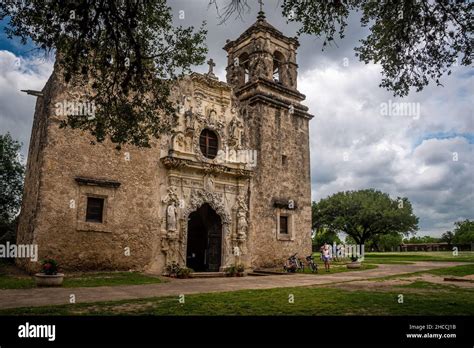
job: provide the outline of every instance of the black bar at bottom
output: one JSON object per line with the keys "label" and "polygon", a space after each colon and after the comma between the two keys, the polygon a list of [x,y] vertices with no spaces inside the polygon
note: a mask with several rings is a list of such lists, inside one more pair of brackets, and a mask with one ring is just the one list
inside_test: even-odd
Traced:
{"label": "black bar at bottom", "polygon": [[[356,344],[373,345],[401,344],[434,346],[443,345],[456,346],[460,345],[473,347],[474,338],[474,325],[473,317],[450,316],[428,317],[423,316],[403,317],[394,316],[390,317],[357,317],[353,316],[343,317],[324,316],[312,317],[236,317],[127,317],[123,316],[111,317],[38,317],[20,316],[12,317],[2,316],[0,320],[0,347],[5,348],[15,345],[27,345],[44,346],[62,344],[86,344],[90,345],[123,344],[137,345],[151,343],[162,345],[169,344],[204,344],[208,345],[217,344],[222,345],[226,336],[229,343],[245,344],[250,343],[263,345],[270,344],[284,344],[307,343],[322,345],[352,345]],[[55,334],[54,341],[47,338],[18,337],[22,324],[26,333],[26,322],[31,330],[31,325],[55,325]]]}

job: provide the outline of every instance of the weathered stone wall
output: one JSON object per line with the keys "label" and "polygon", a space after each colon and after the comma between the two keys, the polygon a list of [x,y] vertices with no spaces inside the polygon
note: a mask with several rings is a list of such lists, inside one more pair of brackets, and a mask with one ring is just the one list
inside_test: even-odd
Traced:
{"label": "weathered stone wall", "polygon": [[[40,258],[53,257],[66,269],[133,269],[145,267],[151,258],[152,251],[159,225],[158,213],[160,200],[158,187],[163,176],[159,167],[159,146],[155,145],[150,149],[141,149],[131,146],[122,147],[121,151],[115,150],[115,146],[108,141],[95,144],[93,137],[81,131],[68,129],[59,129],[59,121],[62,117],[55,114],[55,104],[67,100],[80,100],[80,92],[64,88],[54,72],[52,78],[55,84],[46,86],[44,99],[45,107],[37,108],[35,118],[40,120],[39,124],[35,121],[32,134],[39,133],[40,142],[47,142],[39,149],[34,138],[30,152],[27,178],[32,177],[25,182],[25,203],[21,214],[18,235],[22,241],[33,238],[38,245]],[[105,224],[85,223],[86,194],[105,198]],[[118,181],[121,185],[117,188],[81,185],[75,181],[74,177],[83,177]],[[35,159],[37,151],[42,160]],[[29,269],[38,266],[29,264]],[[30,202],[37,201],[37,207]],[[41,130],[47,126],[47,132]],[[36,217],[32,222],[32,215]]]}
{"label": "weathered stone wall", "polygon": [[[124,145],[119,152],[109,140],[99,144],[89,133],[76,130],[59,128],[60,121],[66,116],[56,114],[58,102],[81,101],[81,90],[63,86],[56,70],[51,78],[55,82],[45,87],[44,107],[37,109],[35,118],[42,121],[41,126],[36,122],[32,132],[44,146],[40,148],[33,139],[28,170],[29,178],[25,186],[25,207],[21,215],[21,225],[18,235],[26,240],[34,236],[39,248],[39,259],[50,257],[57,259],[65,270],[114,269],[150,269],[157,272],[164,271],[167,261],[163,240],[167,241],[166,218],[167,203],[163,201],[170,187],[175,187],[182,205],[178,208],[179,222],[179,263],[184,266],[187,219],[183,214],[192,204],[194,191],[204,192],[210,203],[221,210],[221,218],[228,216],[229,224],[223,227],[223,260],[228,263],[237,261],[230,257],[237,233],[234,216],[237,195],[248,193],[248,179],[240,179],[246,165],[226,158],[228,148],[240,147],[240,137],[237,110],[231,106],[231,90],[225,84],[209,80],[201,75],[186,78],[173,92],[182,103],[183,110],[178,113],[178,123],[175,134],[163,136],[148,149]],[[211,160],[204,158],[199,149],[199,133],[204,128],[214,129],[219,135],[219,148],[225,156]],[[85,222],[87,196],[105,198],[103,223]],[[189,162],[189,167],[180,165],[175,169],[165,166],[162,158]],[[192,128],[184,112],[194,110]],[[250,267],[250,257],[246,255],[237,260]],[[22,266],[32,269],[38,265],[30,264]],[[232,137],[231,131],[235,131],[236,137]],[[34,160],[38,154],[42,160]],[[31,221],[29,230],[26,221]],[[102,183],[115,183],[108,186]]]}
{"label": "weathered stone wall", "polygon": [[[310,235],[311,219],[309,149],[308,120],[297,116],[291,115],[287,109],[274,107],[260,104],[254,107],[249,114],[248,124],[251,142],[251,146],[255,147],[259,153],[257,170],[252,183],[251,206],[250,210],[252,225],[249,244],[252,249],[252,263],[254,267],[275,266],[282,266],[283,262],[292,254],[297,253],[301,257],[311,254],[311,239]],[[290,218],[290,232],[288,236],[278,234],[278,213],[289,214]],[[293,201],[296,209],[275,208],[275,200],[289,202]]]}
{"label": "weathered stone wall", "polygon": [[[44,149],[47,143],[47,129],[48,125],[47,121],[48,103],[55,85],[55,75],[51,75],[43,90],[44,96],[37,99],[30,141],[24,184],[24,189],[17,231],[17,244],[32,244],[36,243],[36,227],[38,211],[40,206],[40,190],[43,173],[42,167],[44,156]],[[35,271],[39,266],[39,264],[30,262],[30,259],[17,259],[17,264],[31,271]]]}

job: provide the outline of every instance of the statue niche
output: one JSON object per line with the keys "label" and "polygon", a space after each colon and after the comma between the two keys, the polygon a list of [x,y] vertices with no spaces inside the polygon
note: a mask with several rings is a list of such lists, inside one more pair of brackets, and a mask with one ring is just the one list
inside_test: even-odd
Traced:
{"label": "statue niche", "polygon": [[162,202],[165,206],[165,223],[166,229],[161,239],[162,243],[162,251],[165,256],[165,267],[174,263],[180,264],[181,259],[179,256],[181,239],[179,231],[178,216],[179,199],[176,190],[175,186],[170,186],[167,191],[167,195],[162,200]]}
{"label": "statue niche", "polygon": [[248,223],[247,218],[248,208],[244,196],[239,196],[238,195],[236,204],[237,206],[237,240],[244,241],[247,239],[248,227]]}
{"label": "statue niche", "polygon": [[237,116],[234,116],[230,123],[229,122],[228,131],[228,140],[229,146],[233,146],[240,147],[241,145],[241,137],[243,130],[243,124]]}

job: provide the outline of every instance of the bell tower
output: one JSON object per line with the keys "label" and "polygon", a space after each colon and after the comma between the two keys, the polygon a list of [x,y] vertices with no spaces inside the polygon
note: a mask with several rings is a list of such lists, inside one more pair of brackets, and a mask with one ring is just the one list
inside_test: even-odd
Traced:
{"label": "bell tower", "polygon": [[313,116],[308,112],[308,108],[300,103],[306,98],[297,89],[297,74],[296,51],[299,45],[298,40],[286,36],[267,21],[260,2],[261,8],[255,23],[251,26],[234,41],[228,40],[224,48],[228,53],[227,76],[227,83],[233,87],[233,93],[238,101],[245,126],[245,142],[246,147],[257,151],[257,165],[251,182],[249,239],[253,266],[258,267],[274,265],[280,266],[291,255],[297,252],[300,258],[311,254],[311,192],[309,134],[309,122]]}

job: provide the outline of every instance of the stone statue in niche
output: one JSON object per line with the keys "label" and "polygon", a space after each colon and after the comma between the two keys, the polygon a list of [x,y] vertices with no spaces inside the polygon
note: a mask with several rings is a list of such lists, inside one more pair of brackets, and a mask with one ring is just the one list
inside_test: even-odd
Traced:
{"label": "stone statue in niche", "polygon": [[175,232],[179,229],[177,228],[178,212],[177,207],[179,203],[179,199],[174,186],[170,186],[167,191],[167,195],[162,199],[162,202],[167,205],[166,210],[166,229],[168,233]]}
{"label": "stone statue in niche", "polygon": [[189,153],[191,153],[192,152],[193,140],[191,136],[186,136],[185,139],[185,151]]}
{"label": "stone statue in niche", "polygon": [[209,174],[204,177],[204,187],[206,191],[213,191],[214,189],[214,176],[211,174]]}
{"label": "stone statue in niche", "polygon": [[202,99],[199,97],[197,97],[195,98],[196,102],[196,111],[197,115],[202,117],[203,115],[203,110]]}
{"label": "stone statue in niche", "polygon": [[194,122],[193,113],[193,109],[191,106],[189,110],[188,110],[184,113],[185,121],[185,127],[188,129],[194,129]]}
{"label": "stone statue in niche", "polygon": [[233,145],[240,146],[241,144],[241,134],[243,125],[241,121],[239,120],[237,116],[234,116],[230,123],[229,124],[228,132],[229,136],[229,142],[231,146],[235,146]]}
{"label": "stone statue in niche", "polygon": [[170,232],[176,232],[177,230],[177,210],[176,203],[172,202],[168,205],[167,210],[167,221],[166,219],[167,225],[167,231]]}
{"label": "stone statue in niche", "polygon": [[209,111],[208,118],[209,123],[214,124],[217,122],[217,112],[213,109],[212,109]]}
{"label": "stone statue in niche", "polygon": [[237,198],[237,237],[238,240],[246,240],[247,236],[248,228],[248,224],[247,217],[248,209],[247,205],[245,201],[245,197],[241,195],[240,194]]}

